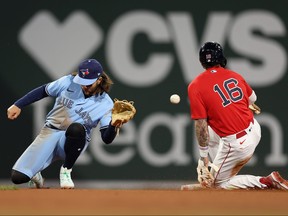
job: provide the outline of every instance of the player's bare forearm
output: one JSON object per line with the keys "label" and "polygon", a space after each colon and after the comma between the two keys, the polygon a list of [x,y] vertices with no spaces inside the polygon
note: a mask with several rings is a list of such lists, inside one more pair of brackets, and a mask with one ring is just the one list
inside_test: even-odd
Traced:
{"label": "player's bare forearm", "polygon": [[203,161],[205,166],[208,166],[209,161],[208,156],[208,147],[209,137],[207,120],[205,119],[199,119],[195,121],[195,127],[196,135],[199,146],[200,155],[200,159]]}
{"label": "player's bare forearm", "polygon": [[206,119],[197,119],[199,120],[195,120],[195,128],[197,140],[199,145],[203,147],[209,146],[208,145],[209,138],[208,129],[208,124]]}

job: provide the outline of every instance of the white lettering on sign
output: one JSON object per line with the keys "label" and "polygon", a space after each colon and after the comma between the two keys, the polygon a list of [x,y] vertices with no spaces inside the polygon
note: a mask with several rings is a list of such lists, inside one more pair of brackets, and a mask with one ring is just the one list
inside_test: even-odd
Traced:
{"label": "white lettering on sign", "polygon": [[[237,71],[240,71],[250,84],[254,86],[265,87],[276,83],[284,76],[287,68],[287,54],[283,46],[272,37],[284,37],[286,34],[285,24],[273,13],[266,11],[253,11],[244,12],[235,17],[233,24],[231,28],[228,40],[230,46],[234,52],[242,57],[229,58],[229,67]],[[257,64],[252,64],[251,59],[260,62]],[[258,35],[254,33],[258,31]]]}
{"label": "white lettering on sign", "polygon": [[148,11],[134,11],[118,17],[111,27],[107,37],[106,48],[106,57],[112,72],[118,80],[127,85],[130,86],[144,87],[160,83],[168,75],[171,70],[172,64],[174,59],[172,53],[166,53],[162,54],[158,53],[151,53],[146,63],[138,64],[133,57],[132,49],[133,45],[133,40],[136,35],[143,32],[153,43],[163,43],[171,42],[171,36],[165,19],[156,13]]}
{"label": "white lettering on sign", "polygon": [[[269,86],[280,80],[285,74],[287,67],[287,54],[283,46],[271,37],[282,37],[286,36],[286,31],[285,26],[281,19],[274,14],[268,11],[245,11],[234,17],[228,12],[212,12],[209,14],[202,38],[198,40],[192,16],[186,12],[178,13],[169,12],[167,18],[168,22],[162,17],[149,11],[134,12],[130,12],[118,18],[113,24],[108,32],[106,54],[107,60],[111,68],[111,72],[122,82],[129,86],[146,87],[158,84],[168,76],[171,71],[173,61],[179,60],[186,83],[188,83],[203,70],[199,63],[198,56],[199,46],[205,41],[214,40],[222,44],[225,51],[225,46],[229,45],[232,49],[239,57],[232,57],[226,56],[228,60],[228,67],[241,73],[245,77],[248,82],[257,87]],[[170,53],[151,53],[146,63],[137,64],[133,58],[132,46],[134,37],[139,33],[143,33],[147,35],[153,43],[166,43],[170,41],[174,44],[177,56],[177,58]],[[260,33],[255,35],[255,31]]]}

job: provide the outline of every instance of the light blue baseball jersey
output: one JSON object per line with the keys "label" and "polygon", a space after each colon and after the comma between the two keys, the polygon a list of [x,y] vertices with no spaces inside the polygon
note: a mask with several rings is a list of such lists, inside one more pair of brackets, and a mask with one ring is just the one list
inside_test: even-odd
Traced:
{"label": "light blue baseball jersey", "polygon": [[113,102],[107,93],[103,93],[100,95],[85,98],[80,85],[75,83],[72,81],[74,77],[72,75],[68,75],[61,78],[51,83],[46,86],[46,91],[48,95],[53,97],[57,97],[53,109],[47,114],[47,123],[51,124],[56,127],[60,129],[66,130],[69,125],[73,122],[77,122],[83,124],[86,128],[89,135],[92,128],[97,126],[100,121],[100,129],[108,126],[111,119],[111,110],[113,106]]}
{"label": "light blue baseball jersey", "polygon": [[[65,145],[65,131],[71,123],[76,122],[83,124],[86,129],[86,144],[82,152],[84,152],[88,145],[91,139],[90,136],[92,128],[96,127],[99,123],[100,129],[108,127],[112,117],[111,111],[113,107],[113,102],[109,95],[105,92],[91,97],[85,98],[84,94],[80,85],[73,82],[74,75],[67,75],[46,85],[46,90],[47,94],[52,97],[56,97],[54,105],[51,111],[47,115],[45,125],[35,139],[16,162],[12,169],[22,172],[30,177],[32,177],[38,172],[43,170],[56,160],[65,158],[64,143]],[[53,129],[47,126],[49,124],[59,129]]]}

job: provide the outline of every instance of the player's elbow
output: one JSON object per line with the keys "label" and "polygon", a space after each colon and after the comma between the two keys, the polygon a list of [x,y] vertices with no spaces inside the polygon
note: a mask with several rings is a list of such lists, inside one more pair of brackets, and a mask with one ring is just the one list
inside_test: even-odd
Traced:
{"label": "player's elbow", "polygon": [[115,137],[115,136],[108,133],[103,133],[101,136],[102,140],[106,145],[107,143],[107,145],[112,143]]}
{"label": "player's elbow", "polygon": [[107,145],[112,143],[113,141],[113,139],[102,139],[105,144]]}

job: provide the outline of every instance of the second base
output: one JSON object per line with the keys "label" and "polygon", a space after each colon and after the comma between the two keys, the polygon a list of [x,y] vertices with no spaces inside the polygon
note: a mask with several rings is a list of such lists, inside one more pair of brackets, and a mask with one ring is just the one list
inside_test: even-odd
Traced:
{"label": "second base", "polygon": [[188,185],[183,185],[181,186],[181,190],[196,190],[203,189],[203,187],[199,184],[186,184]]}

